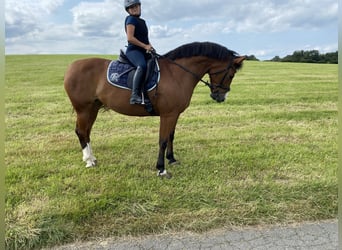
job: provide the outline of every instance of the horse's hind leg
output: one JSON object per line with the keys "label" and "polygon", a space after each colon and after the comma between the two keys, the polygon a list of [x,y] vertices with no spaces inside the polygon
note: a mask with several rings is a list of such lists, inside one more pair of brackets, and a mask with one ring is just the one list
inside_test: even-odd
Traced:
{"label": "horse's hind leg", "polygon": [[82,158],[85,163],[86,161],[86,167],[93,167],[95,166],[97,162],[95,157],[93,154],[90,141],[90,135],[93,124],[95,121],[97,117],[98,111],[101,106],[99,103],[95,102],[91,104],[90,104],[85,108],[81,110],[77,111],[77,116],[76,127],[75,131],[79,139],[80,144],[82,149],[83,156]]}

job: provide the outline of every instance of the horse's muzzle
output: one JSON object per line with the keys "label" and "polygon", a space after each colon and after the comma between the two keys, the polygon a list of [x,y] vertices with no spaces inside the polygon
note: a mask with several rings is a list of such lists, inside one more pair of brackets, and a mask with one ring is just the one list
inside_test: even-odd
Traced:
{"label": "horse's muzzle", "polygon": [[220,103],[220,102],[224,102],[228,93],[222,94],[223,93],[218,93],[219,92],[215,93],[211,93],[211,95],[210,95],[212,99]]}

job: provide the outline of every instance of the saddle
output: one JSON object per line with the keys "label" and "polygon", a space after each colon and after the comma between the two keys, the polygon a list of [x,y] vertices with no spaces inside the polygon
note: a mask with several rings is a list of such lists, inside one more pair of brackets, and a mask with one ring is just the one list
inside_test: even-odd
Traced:
{"label": "saddle", "polygon": [[[112,85],[117,87],[126,89],[131,90],[132,86],[133,79],[136,68],[129,60],[125,54],[121,49],[120,54],[118,60],[111,61],[108,67],[107,72],[107,81]],[[144,103],[146,108],[148,112],[152,113],[153,111],[152,106],[148,98],[148,92],[156,88],[159,82],[160,77],[160,73],[159,66],[156,56],[151,55],[151,56],[147,61],[147,69],[145,78],[143,84],[142,83],[143,88],[142,90]]]}
{"label": "saddle", "polygon": [[[124,51],[122,50],[120,50],[120,54],[118,60],[120,62],[124,64],[128,64],[132,66],[132,71],[129,75],[128,80],[128,85],[130,88],[131,90],[133,78],[136,68],[129,60]],[[155,57],[151,56],[147,61],[147,68],[144,83],[143,81],[143,86],[145,86],[151,78],[154,72],[155,67],[157,62]],[[150,91],[149,89],[148,91]]]}

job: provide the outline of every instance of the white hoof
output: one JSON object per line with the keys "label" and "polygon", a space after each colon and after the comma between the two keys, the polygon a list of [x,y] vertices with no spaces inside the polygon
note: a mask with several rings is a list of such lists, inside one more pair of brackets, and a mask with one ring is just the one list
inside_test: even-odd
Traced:
{"label": "white hoof", "polygon": [[86,162],[86,168],[88,168],[95,167],[96,165],[96,159],[94,155],[93,154],[90,143],[88,143],[86,147],[82,150],[83,154],[82,160],[85,162]]}
{"label": "white hoof", "polygon": [[172,174],[168,172],[165,170],[162,172],[158,171],[158,172],[157,176],[163,178],[171,179],[172,178]]}
{"label": "white hoof", "polygon": [[86,163],[86,168],[91,168],[96,166],[96,159],[95,161],[91,160],[88,160],[86,161],[87,165]]}

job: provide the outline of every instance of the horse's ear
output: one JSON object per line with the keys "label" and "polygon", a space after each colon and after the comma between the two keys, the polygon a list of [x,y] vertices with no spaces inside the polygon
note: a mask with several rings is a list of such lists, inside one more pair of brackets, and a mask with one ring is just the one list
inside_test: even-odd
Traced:
{"label": "horse's ear", "polygon": [[234,66],[236,70],[237,70],[241,69],[242,65],[242,62],[248,57],[244,56],[239,56],[240,57],[236,57],[234,60]]}
{"label": "horse's ear", "polygon": [[241,64],[246,58],[246,56],[240,56],[234,59],[234,64],[241,65]]}

